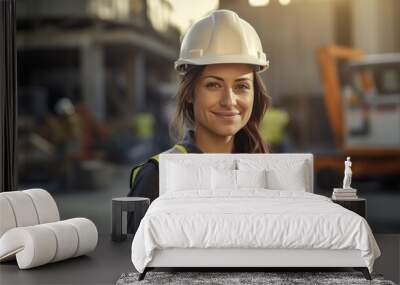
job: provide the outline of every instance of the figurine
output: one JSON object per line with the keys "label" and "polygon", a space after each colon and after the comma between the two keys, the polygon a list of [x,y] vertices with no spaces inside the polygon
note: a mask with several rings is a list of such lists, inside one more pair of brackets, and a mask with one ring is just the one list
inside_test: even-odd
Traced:
{"label": "figurine", "polygon": [[352,163],[350,160],[350,157],[347,157],[347,160],[344,162],[345,166],[343,185],[343,189],[352,189],[351,185],[352,171],[351,169]]}

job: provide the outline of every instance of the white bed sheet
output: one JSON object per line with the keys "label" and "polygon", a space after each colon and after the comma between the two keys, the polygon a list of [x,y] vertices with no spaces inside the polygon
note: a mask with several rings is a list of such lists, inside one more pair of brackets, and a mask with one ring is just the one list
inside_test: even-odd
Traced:
{"label": "white bed sheet", "polygon": [[139,227],[132,244],[132,261],[136,269],[141,273],[152,259],[155,249],[178,248],[269,248],[280,249],[284,248],[297,249],[358,249],[370,272],[372,271],[374,260],[380,256],[380,251],[369,226],[364,218],[334,203],[326,197],[306,192],[257,189],[245,189],[230,192],[228,189],[221,192],[219,198],[203,193],[199,197],[199,190],[166,193],[153,201]]}

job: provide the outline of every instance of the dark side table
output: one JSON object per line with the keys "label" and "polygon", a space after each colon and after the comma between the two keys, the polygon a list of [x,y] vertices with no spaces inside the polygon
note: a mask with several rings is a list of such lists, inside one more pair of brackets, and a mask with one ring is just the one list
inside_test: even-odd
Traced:
{"label": "dark side table", "polygon": [[366,199],[362,198],[359,198],[355,199],[332,199],[333,202],[338,204],[345,208],[350,210],[356,213],[366,219]]}
{"label": "dark side table", "polygon": [[123,241],[128,237],[123,232],[124,225],[122,223],[122,218],[123,212],[132,212],[134,221],[134,230],[133,232],[134,234],[139,226],[141,220],[145,214],[150,204],[150,199],[142,197],[121,197],[117,198],[112,198],[112,241]]}

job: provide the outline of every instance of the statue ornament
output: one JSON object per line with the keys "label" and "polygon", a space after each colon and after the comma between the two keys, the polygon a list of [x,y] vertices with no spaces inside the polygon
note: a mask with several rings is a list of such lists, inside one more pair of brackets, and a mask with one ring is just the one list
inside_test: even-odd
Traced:
{"label": "statue ornament", "polygon": [[352,168],[351,170],[352,162],[350,161],[350,157],[347,157],[346,161],[344,162],[345,166],[344,176],[343,183],[343,189],[352,189],[351,185],[352,173]]}

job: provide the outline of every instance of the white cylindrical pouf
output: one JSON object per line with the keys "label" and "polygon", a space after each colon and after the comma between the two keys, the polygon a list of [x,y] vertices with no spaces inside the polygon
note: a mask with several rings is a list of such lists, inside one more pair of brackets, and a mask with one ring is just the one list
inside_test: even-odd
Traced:
{"label": "white cylindrical pouf", "polygon": [[39,223],[38,216],[37,212],[32,200],[29,195],[21,191],[12,191],[8,192],[4,192],[0,194],[9,201],[14,213],[17,227],[22,227],[35,225]]}
{"label": "white cylindrical pouf", "polygon": [[27,190],[21,191],[29,195],[34,203],[38,216],[39,224],[41,224],[59,221],[60,219],[58,208],[55,201],[51,195],[46,191],[42,189],[29,189]]}
{"label": "white cylindrical pouf", "polygon": [[73,225],[78,232],[79,242],[78,248],[74,256],[75,257],[85,254],[95,249],[97,245],[98,237],[98,232],[95,224],[91,221],[85,218],[74,218],[68,220],[62,221],[64,222]]}
{"label": "white cylindrical pouf", "polygon": [[14,228],[17,226],[13,210],[10,203],[7,198],[3,197],[1,192],[0,195],[0,237],[6,232],[10,229]]}
{"label": "white cylindrical pouf", "polygon": [[63,221],[58,221],[58,222],[43,224],[42,227],[47,227],[53,231],[56,236],[57,245],[57,249],[56,254],[51,262],[55,262],[73,257],[78,248],[79,238],[77,232],[73,226]]}
{"label": "white cylindrical pouf", "polygon": [[12,255],[16,253],[17,262],[20,269],[26,269],[39,266],[51,262],[56,254],[57,248],[57,244],[56,237],[53,231],[50,229],[41,225],[35,225],[37,226],[21,227],[15,228],[8,231],[4,234],[0,240],[0,258],[8,255]]}

